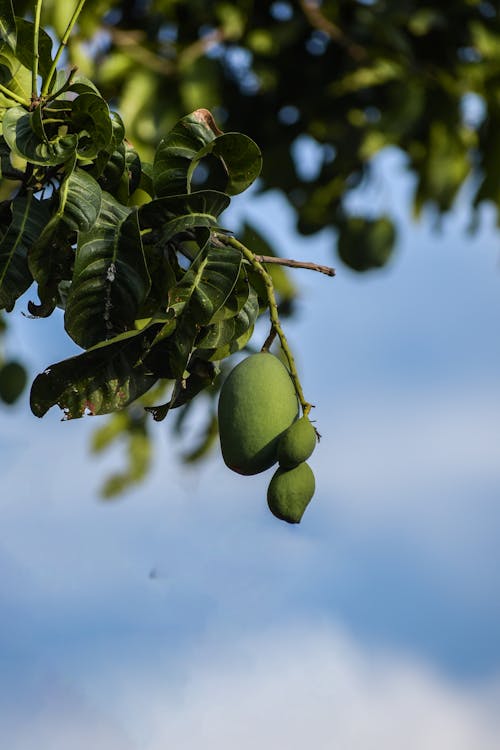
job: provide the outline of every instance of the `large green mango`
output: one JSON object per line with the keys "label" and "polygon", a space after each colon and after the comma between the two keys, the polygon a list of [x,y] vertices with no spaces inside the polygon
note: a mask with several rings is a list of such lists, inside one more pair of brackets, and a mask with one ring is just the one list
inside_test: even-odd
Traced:
{"label": "large green mango", "polygon": [[220,440],[223,458],[227,466],[235,472],[245,475],[257,474],[271,467],[277,460],[277,440],[298,417],[298,402],[294,386],[287,369],[278,358],[271,354],[262,352],[250,356],[238,364],[231,372],[222,386],[219,401],[218,412]]}

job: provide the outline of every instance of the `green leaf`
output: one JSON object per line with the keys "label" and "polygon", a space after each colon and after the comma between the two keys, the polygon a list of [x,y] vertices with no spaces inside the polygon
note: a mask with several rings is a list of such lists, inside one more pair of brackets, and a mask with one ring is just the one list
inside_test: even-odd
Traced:
{"label": "green leaf", "polygon": [[250,340],[253,334],[254,326],[252,325],[238,337],[231,340],[227,345],[223,346],[211,353],[208,359],[211,361],[216,362],[220,361],[241,350],[245,347]]}
{"label": "green leaf", "polygon": [[169,331],[169,338],[152,347],[149,363],[159,358],[165,363],[168,375],[162,373],[162,376],[174,377],[177,382],[170,402],[160,407],[154,407],[154,418],[158,421],[165,418],[172,404],[176,402],[184,385],[185,376],[191,356],[195,348],[195,342],[201,326],[209,322],[215,313],[222,307],[236,284],[240,271],[242,260],[241,254],[231,248],[219,248],[207,241],[180,281],[169,293],[169,306],[167,312],[174,311],[176,324],[174,332]]}
{"label": "green leaf", "polygon": [[[20,62],[29,70],[33,70],[34,50],[34,23],[20,18],[16,18],[17,28],[17,34],[16,55]],[[39,53],[38,68],[39,72],[43,79],[47,76],[52,64],[52,39],[43,28],[39,28],[38,33],[38,55]]]}
{"label": "green leaf", "polygon": [[[18,59],[13,51],[7,43],[0,43],[0,83],[11,91],[24,99],[29,105],[31,94],[31,73]],[[10,99],[6,94],[0,92],[0,107],[8,108],[12,106],[14,100]]]}
{"label": "green leaf", "polygon": [[156,152],[153,167],[153,179],[156,194],[161,197],[178,195],[190,192],[190,181],[188,175],[191,164],[201,150],[217,136],[221,134],[210,112],[205,109],[198,109],[180,120],[160,143]]}
{"label": "green leaf", "polygon": [[57,305],[64,307],[64,298],[63,285],[70,283],[74,259],[74,235],[63,222],[57,222],[55,228],[49,223],[50,230],[43,233],[40,239],[28,250],[28,262],[30,271],[37,284],[37,293],[40,301],[39,305],[31,300],[28,303],[28,309],[31,314],[37,317],[48,317],[54,310]]}
{"label": "green leaf", "polygon": [[14,167],[11,160],[12,153],[10,149],[7,145],[3,136],[0,136],[0,177],[3,179],[15,181],[20,180],[24,177],[24,172]]}
{"label": "green leaf", "polygon": [[[141,228],[155,228],[166,227],[170,222],[180,220],[181,225],[184,218],[191,215],[208,217],[208,223],[201,224],[201,226],[211,226],[216,224],[217,217],[228,207],[230,200],[224,193],[212,190],[204,190],[188,194],[158,198],[142,206],[139,211]],[[190,219],[186,228],[191,228],[196,225]],[[173,236],[170,229],[167,233],[169,237]]]}
{"label": "green leaf", "polygon": [[86,414],[97,415],[122,409],[142,395],[158,380],[142,363],[142,357],[150,345],[151,330],[131,338],[113,342],[50,366],[34,380],[31,390],[30,400],[31,410],[35,416],[41,417],[53,406],[57,404],[65,413],[64,420],[81,417]]}
{"label": "green leaf", "polygon": [[242,267],[239,278],[231,294],[226,300],[223,306],[212,316],[211,323],[216,323],[236,316],[242,309],[247,302],[251,291],[247,275],[247,271]]}
{"label": "green leaf", "polygon": [[74,241],[74,231],[88,232],[92,229],[100,212],[102,191],[91,175],[79,168],[75,169],[76,159],[74,159],[71,170],[61,184],[58,192],[59,204],[58,208],[29,252],[28,259],[30,270],[38,285],[38,294],[43,306],[37,306],[30,302],[28,306],[32,314],[45,316],[51,313],[59,300],[59,283],[63,280],[71,278],[74,252],[71,246]]}
{"label": "green leaf", "polygon": [[91,172],[99,181],[103,189],[112,193],[119,183],[125,168],[125,145],[123,141],[125,134],[125,129],[121,118],[116,112],[110,111],[110,116],[112,127],[112,137],[107,147],[100,152],[94,160],[92,167]]}
{"label": "green leaf", "polygon": [[224,192],[230,195],[236,195],[247,189],[259,175],[262,167],[262,156],[260,150],[254,141],[247,136],[240,133],[226,133],[218,136],[197,153],[188,170],[188,184],[190,185],[193,174],[200,160],[210,154],[220,159],[227,174],[227,182],[224,188]]}
{"label": "green leaf", "polygon": [[133,328],[137,312],[148,293],[151,283],[144,255],[136,211],[125,208],[108,193],[103,193],[100,215],[95,225],[90,231],[79,233],[72,284],[66,304],[65,321],[66,331],[77,344],[86,348]]}
{"label": "green leaf", "polygon": [[179,378],[175,383],[170,399],[167,403],[156,406],[145,406],[145,410],[153,415],[154,421],[161,421],[165,419],[170,409],[174,409],[187,404],[199,394],[200,392],[213,384],[216,373],[216,368],[212,363],[204,359],[192,355],[187,366],[186,377]]}
{"label": "green leaf", "polygon": [[94,159],[100,152],[108,147],[113,137],[113,124],[108,105],[100,95],[90,92],[86,92],[81,94],[73,101],[71,117],[73,128],[78,134],[78,157],[84,159]]}
{"label": "green leaf", "polygon": [[49,213],[46,206],[43,202],[37,201],[30,192],[27,196],[22,196],[15,199],[12,204],[12,221],[0,244],[0,308],[4,308],[8,311],[12,310],[16,301],[28,288],[33,280],[27,261],[28,250],[39,236],[48,220]]}
{"label": "green leaf", "polygon": [[73,231],[87,232],[91,230],[96,222],[100,212],[102,199],[102,191],[96,180],[87,172],[77,166],[66,178],[62,183],[59,190],[60,198],[60,204],[57,214]]}
{"label": "green leaf", "polygon": [[6,42],[11,48],[13,50],[15,50],[17,33],[16,26],[16,21],[11,0],[0,0],[0,38],[2,42]]}
{"label": "green leaf", "polygon": [[198,326],[208,324],[213,317],[224,304],[231,293],[236,283],[240,272],[242,257],[238,250],[228,247],[217,247],[209,242],[206,247],[202,249],[180,281],[169,293],[169,309],[173,309],[177,317],[188,309],[189,313],[196,319]]}
{"label": "green leaf", "polygon": [[256,144],[248,137],[238,133],[223,134],[218,128],[210,112],[204,109],[200,109],[181,119],[159,145],[155,156],[153,177],[156,194],[160,196],[170,196],[191,192],[191,183],[194,172],[201,159],[209,155],[214,156],[219,159],[227,175],[227,180],[224,192],[233,195],[242,192],[256,179],[260,172],[262,164],[262,159],[260,151]]}
{"label": "green leaf", "polygon": [[[233,316],[219,321],[209,326],[207,330],[197,343],[197,348],[221,350],[234,341],[238,340],[248,331],[252,329],[259,314],[259,302],[257,292],[251,287],[249,287],[246,302],[238,313]],[[214,359],[213,355],[209,358]]]}
{"label": "green leaf", "polygon": [[45,132],[40,107],[28,114],[23,107],[15,106],[6,111],[3,121],[3,134],[8,145],[15,154],[35,164],[46,166],[55,166],[63,163],[74,155],[79,137],[75,134],[59,134],[50,139]]}
{"label": "green leaf", "polygon": [[67,91],[79,94],[86,93],[92,93],[100,95],[100,92],[93,82],[84,76],[79,74],[68,76],[67,70],[63,69],[57,72],[50,87],[51,91],[50,96],[52,97],[56,96],[59,97]]}

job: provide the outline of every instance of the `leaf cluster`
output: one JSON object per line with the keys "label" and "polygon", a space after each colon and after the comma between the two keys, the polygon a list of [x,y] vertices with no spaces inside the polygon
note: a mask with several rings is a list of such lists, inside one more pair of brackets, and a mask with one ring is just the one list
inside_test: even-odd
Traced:
{"label": "leaf cluster", "polygon": [[[184,405],[213,382],[219,362],[246,344],[263,305],[240,252],[227,244],[217,220],[233,196],[245,190],[257,177],[261,168],[261,152],[250,138],[237,132],[221,132],[208,109],[198,109],[178,121],[157,146],[151,163],[145,162],[125,136],[123,122],[85,75],[56,73],[49,37],[39,30],[38,58],[33,53],[34,24],[5,13],[1,51],[2,97],[0,149],[2,184],[6,192],[0,205],[0,308],[8,312],[28,289],[36,288],[38,300],[27,305],[32,316],[47,317],[57,309],[63,310],[65,332],[84,352],[46,368],[33,382],[30,401],[33,413],[41,417],[56,403],[67,419],[122,410],[161,380],[174,382],[168,403],[151,409],[156,419],[163,419],[170,408]],[[197,167],[206,171],[202,187],[196,190]],[[34,64],[41,79],[41,93],[34,91]]]}

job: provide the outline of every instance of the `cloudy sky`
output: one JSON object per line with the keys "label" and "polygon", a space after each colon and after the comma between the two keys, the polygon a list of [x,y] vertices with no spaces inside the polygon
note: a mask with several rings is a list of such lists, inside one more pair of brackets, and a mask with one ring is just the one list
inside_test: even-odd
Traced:
{"label": "cloudy sky", "polygon": [[[0,467],[3,487],[0,497],[0,745],[11,750],[118,750],[300,748],[355,750],[492,750],[498,746],[500,684],[499,505],[500,355],[500,235],[495,233],[493,212],[483,211],[479,232],[470,236],[464,200],[436,232],[431,212],[418,225],[407,221],[407,201],[412,185],[395,151],[380,160],[374,186],[354,196],[351,207],[390,211],[399,227],[398,251],[389,269],[362,278],[339,266],[334,280],[304,271],[294,273],[300,287],[299,316],[286,326],[323,439],[311,460],[318,485],[315,497],[300,526],[291,527],[271,517],[264,498],[270,474],[243,479],[225,468],[218,454],[190,471],[179,465],[177,447],[164,423],[157,425],[157,460],[149,480],[117,503],[99,501],[98,487],[122,459],[119,450],[99,459],[89,455],[89,439],[98,419],[61,423],[55,410],[40,421],[30,415],[27,400],[0,412]],[[263,199],[238,199],[226,226],[245,216],[279,240],[283,255],[334,263],[332,235],[297,239],[291,214],[278,196]],[[57,332],[61,320],[32,321],[22,317],[20,304],[12,315],[11,352],[21,352],[35,373],[72,351]]]}

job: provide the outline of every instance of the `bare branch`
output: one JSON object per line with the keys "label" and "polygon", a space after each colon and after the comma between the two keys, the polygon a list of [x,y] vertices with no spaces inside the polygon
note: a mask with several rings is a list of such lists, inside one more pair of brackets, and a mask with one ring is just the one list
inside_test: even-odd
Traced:
{"label": "bare branch", "polygon": [[364,48],[351,40],[342,30],[342,29],[323,15],[320,4],[317,0],[300,0],[300,6],[309,23],[315,28],[323,32],[338,44],[343,47],[354,60],[361,62],[367,58],[367,53]]}
{"label": "bare branch", "polygon": [[255,259],[260,263],[271,264],[273,263],[289,267],[300,268],[312,270],[322,273],[332,278],[336,273],[334,268],[310,262],[300,261],[273,256],[255,255]]}

